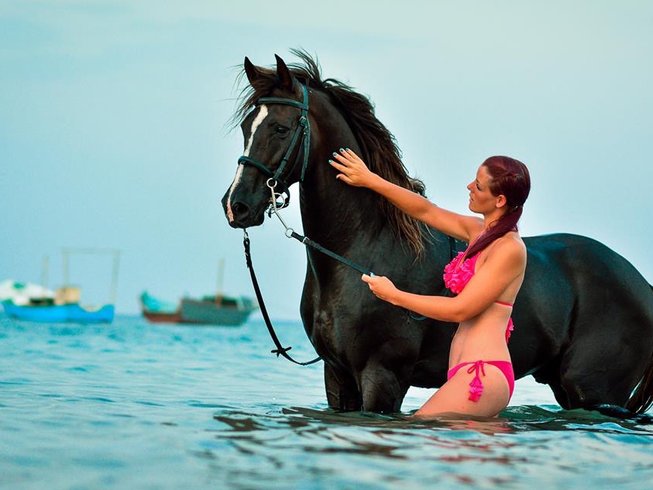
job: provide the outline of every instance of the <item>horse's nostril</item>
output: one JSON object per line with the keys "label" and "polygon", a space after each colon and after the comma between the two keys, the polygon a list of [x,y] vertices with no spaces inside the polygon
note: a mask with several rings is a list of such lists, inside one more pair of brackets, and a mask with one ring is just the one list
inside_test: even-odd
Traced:
{"label": "horse's nostril", "polygon": [[236,218],[242,218],[248,215],[249,211],[249,207],[245,204],[237,201],[233,203],[231,207]]}

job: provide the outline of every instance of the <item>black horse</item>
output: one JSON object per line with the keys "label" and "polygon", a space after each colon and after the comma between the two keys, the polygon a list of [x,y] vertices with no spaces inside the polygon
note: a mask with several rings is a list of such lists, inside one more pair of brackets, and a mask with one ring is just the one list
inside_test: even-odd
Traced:
{"label": "black horse", "polygon": [[[315,242],[379,274],[389,276],[399,288],[421,294],[446,295],[441,273],[454,252],[451,239],[414,221],[369,190],[351,187],[335,180],[335,172],[327,162],[332,152],[347,146],[363,157],[373,171],[398,184],[424,194],[424,184],[408,176],[392,135],[375,116],[370,100],[334,79],[322,80],[317,62],[304,52],[294,51],[302,63],[288,66],[277,56],[276,70],[256,67],[245,57],[244,71],[249,81],[237,117],[245,139],[245,155],[240,159],[235,179],[222,200],[231,227],[242,228],[261,225],[271,201],[270,185],[278,192],[299,181],[303,230]],[[528,251],[527,273],[512,314],[516,327],[509,346],[517,379],[529,375],[550,386],[562,408],[594,408],[611,405],[642,414],[653,402],[653,291],[647,281],[624,258],[597,241],[570,233],[524,238]],[[334,409],[397,412],[409,387],[439,387],[446,381],[449,347],[456,325],[423,319],[374,297],[360,279],[360,274],[320,252],[307,248],[307,267],[300,312],[307,335],[323,361],[328,405]]]}

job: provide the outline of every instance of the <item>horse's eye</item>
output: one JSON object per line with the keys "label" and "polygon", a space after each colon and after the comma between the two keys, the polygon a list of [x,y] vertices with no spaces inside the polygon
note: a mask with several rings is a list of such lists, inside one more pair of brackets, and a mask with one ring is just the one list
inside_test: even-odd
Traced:
{"label": "horse's eye", "polygon": [[278,125],[275,128],[275,132],[280,135],[284,135],[288,133],[288,128]]}

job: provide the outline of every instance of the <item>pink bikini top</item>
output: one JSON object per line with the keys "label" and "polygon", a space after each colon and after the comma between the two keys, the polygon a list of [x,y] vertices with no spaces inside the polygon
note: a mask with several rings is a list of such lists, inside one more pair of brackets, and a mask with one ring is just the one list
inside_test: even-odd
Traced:
{"label": "pink bikini top", "polygon": [[[454,257],[450,263],[445,266],[443,276],[445,286],[456,295],[462,292],[465,287],[474,275],[475,271],[475,266],[480,253],[466,259],[462,260],[465,252],[460,252]],[[507,343],[514,328],[512,318],[509,319],[505,334],[506,341]],[[513,307],[511,303],[496,301],[496,303],[504,306]]]}
{"label": "pink bikini top", "polygon": [[474,274],[476,262],[479,256],[478,252],[474,256],[462,261],[465,252],[459,252],[456,257],[454,257],[450,263],[445,266],[443,277],[445,286],[455,294],[461,293]]}

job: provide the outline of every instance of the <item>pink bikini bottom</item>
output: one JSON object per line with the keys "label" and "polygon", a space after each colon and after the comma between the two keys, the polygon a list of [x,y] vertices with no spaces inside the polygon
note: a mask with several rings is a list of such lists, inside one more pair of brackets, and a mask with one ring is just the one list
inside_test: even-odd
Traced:
{"label": "pink bikini bottom", "polygon": [[473,362],[465,362],[457,365],[448,371],[447,378],[449,381],[463,366],[470,366],[467,370],[467,374],[476,373],[470,384],[470,391],[469,400],[476,402],[480,399],[483,391],[483,384],[480,377],[481,373],[485,377],[484,364],[496,366],[504,375],[508,383],[510,396],[512,396],[514,389],[514,374],[511,362],[507,361],[487,361],[480,360]]}

